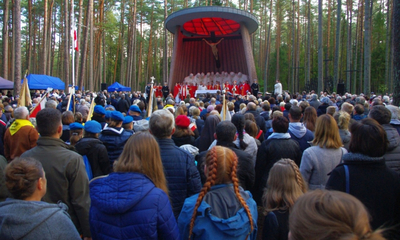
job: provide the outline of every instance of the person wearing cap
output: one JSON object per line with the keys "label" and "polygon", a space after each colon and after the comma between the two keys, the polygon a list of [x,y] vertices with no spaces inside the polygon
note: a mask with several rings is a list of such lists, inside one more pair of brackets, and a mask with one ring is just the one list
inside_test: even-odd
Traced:
{"label": "person wearing cap", "polygon": [[101,127],[104,128],[106,124],[106,118],[105,120],[106,111],[104,107],[100,105],[96,105],[94,108],[93,113],[91,120],[94,120],[101,124]]}
{"label": "person wearing cap", "polygon": [[70,137],[69,142],[67,142],[65,143],[72,145],[70,146],[75,146],[75,145],[83,136],[83,128],[84,128],[82,124],[77,122],[76,122],[69,124],[70,132]]}
{"label": "person wearing cap", "polygon": [[126,131],[134,133],[133,128],[133,120],[132,116],[128,116],[130,115],[126,116],[125,116],[123,121],[123,125],[122,126]]}
{"label": "person wearing cap", "polygon": [[100,134],[102,130],[101,124],[94,120],[85,123],[84,129],[83,138],[78,141],[75,146],[76,151],[81,155],[87,157],[91,167],[93,175],[93,178],[100,176],[109,174],[111,171],[107,150],[103,143],[98,139]]}
{"label": "person wearing cap", "polygon": [[140,109],[137,105],[133,105],[131,106],[130,106],[128,114],[132,117],[133,121],[138,121],[143,119],[141,115],[142,111]]}
{"label": "person wearing cap", "polygon": [[113,163],[119,156],[122,152],[124,146],[127,141],[132,134],[132,132],[128,132],[122,128],[123,120],[124,122],[124,117],[122,113],[118,111],[112,111],[110,114],[110,123],[104,128],[99,137],[99,138],[103,143],[106,146],[108,154],[110,167],[112,170]]}
{"label": "person wearing cap", "polygon": [[172,140],[174,141],[175,145],[179,147],[183,145],[188,144],[195,146],[195,140],[193,131],[189,128],[190,123],[190,119],[186,116],[184,115],[180,115],[176,117],[175,122],[175,131],[173,135],[172,136]]}

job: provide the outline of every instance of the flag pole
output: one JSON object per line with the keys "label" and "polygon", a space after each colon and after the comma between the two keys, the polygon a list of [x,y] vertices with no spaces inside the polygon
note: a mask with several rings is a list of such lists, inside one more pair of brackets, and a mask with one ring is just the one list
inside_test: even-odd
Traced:
{"label": "flag pole", "polygon": [[148,111],[147,116],[150,117],[152,113],[153,109],[152,110],[153,98],[153,87],[154,81],[155,79],[153,75],[150,79],[151,79],[151,85],[149,97],[148,107]]}
{"label": "flag pole", "polygon": [[75,52],[75,26],[74,9],[74,4],[72,1],[71,8],[71,13],[72,25],[71,23],[72,40],[73,44],[72,45],[72,89],[70,93],[73,94],[75,89],[75,54],[74,50]]}

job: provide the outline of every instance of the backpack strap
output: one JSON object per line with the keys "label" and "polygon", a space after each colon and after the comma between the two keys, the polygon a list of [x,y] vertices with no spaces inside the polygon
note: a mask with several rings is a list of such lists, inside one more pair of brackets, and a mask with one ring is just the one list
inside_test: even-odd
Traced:
{"label": "backpack strap", "polygon": [[347,165],[343,165],[344,167],[345,172],[346,184],[346,193],[349,193],[350,191],[349,175],[349,170]]}

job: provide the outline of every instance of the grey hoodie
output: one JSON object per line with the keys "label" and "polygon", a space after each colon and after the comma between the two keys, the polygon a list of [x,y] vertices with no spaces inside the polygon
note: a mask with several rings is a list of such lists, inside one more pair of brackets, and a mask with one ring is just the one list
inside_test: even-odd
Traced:
{"label": "grey hoodie", "polygon": [[69,239],[73,240],[77,240],[81,239],[67,212],[67,206],[61,203],[57,204],[50,204],[45,202],[18,200],[9,198],[4,202],[0,203],[0,239],[5,240],[17,239],[32,240],[42,239],[40,240],[52,239],[65,240]]}

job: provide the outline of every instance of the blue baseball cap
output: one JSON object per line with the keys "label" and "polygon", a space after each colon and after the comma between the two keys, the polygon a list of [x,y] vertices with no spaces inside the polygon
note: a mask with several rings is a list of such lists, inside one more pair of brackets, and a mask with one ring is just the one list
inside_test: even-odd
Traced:
{"label": "blue baseball cap", "polygon": [[99,114],[104,115],[106,114],[106,112],[103,106],[100,105],[96,105],[94,108],[94,112]]}
{"label": "blue baseball cap", "polygon": [[69,126],[71,131],[72,130],[76,130],[85,128],[83,126],[83,125],[77,122],[73,122],[75,123],[71,123]]}
{"label": "blue baseball cap", "polygon": [[133,122],[133,118],[130,116],[125,116],[123,121],[123,125],[124,124],[132,123]]}
{"label": "blue baseball cap", "polygon": [[119,121],[123,121],[124,119],[124,117],[122,113],[118,111],[112,111],[110,115],[110,117],[112,120]]}
{"label": "blue baseball cap", "polygon": [[134,105],[130,106],[129,110],[133,112],[137,112],[141,113],[141,111],[137,105]]}
{"label": "blue baseball cap", "polygon": [[84,130],[87,132],[96,134],[101,132],[102,131],[101,124],[94,120],[90,121],[89,121],[85,123]]}

